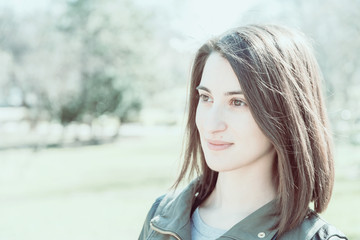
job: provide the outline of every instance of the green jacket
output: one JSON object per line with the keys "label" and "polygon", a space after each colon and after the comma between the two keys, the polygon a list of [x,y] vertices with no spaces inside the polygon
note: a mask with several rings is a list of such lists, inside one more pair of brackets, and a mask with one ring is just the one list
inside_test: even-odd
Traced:
{"label": "green jacket", "polygon": [[[234,240],[290,240],[323,240],[327,239],[332,240],[347,239],[345,235],[319,217],[316,213],[312,213],[296,228],[285,234],[280,238],[276,238],[277,230],[269,230],[275,223],[277,217],[269,217],[269,213],[273,206],[274,202],[270,202],[259,209],[235,225],[218,239],[221,240],[229,239]],[[158,198],[149,211],[139,238],[139,240],[171,240],[169,239],[187,240],[191,240],[191,224],[190,220],[192,212],[191,211],[196,195],[195,189],[196,181],[194,181],[179,194],[169,194]]]}

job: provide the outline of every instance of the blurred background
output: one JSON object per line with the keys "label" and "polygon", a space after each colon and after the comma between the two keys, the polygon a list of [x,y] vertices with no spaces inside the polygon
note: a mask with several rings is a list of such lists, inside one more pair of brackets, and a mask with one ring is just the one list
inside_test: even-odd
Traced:
{"label": "blurred background", "polygon": [[336,181],[332,202],[323,217],[348,235],[349,239],[360,239],[358,203],[360,199],[360,33],[360,1],[314,0],[264,1],[238,0],[208,1],[204,0],[117,0],[32,0],[0,0],[0,233],[0,239],[9,240],[74,239],[78,240],[113,239],[137,239],[147,212],[156,197],[166,192],[172,184],[178,171],[181,157],[185,107],[190,68],[195,51],[207,39],[230,28],[250,23],[273,23],[282,24],[299,29],[312,39],[316,55],[325,77],[324,92],[336,144]]}

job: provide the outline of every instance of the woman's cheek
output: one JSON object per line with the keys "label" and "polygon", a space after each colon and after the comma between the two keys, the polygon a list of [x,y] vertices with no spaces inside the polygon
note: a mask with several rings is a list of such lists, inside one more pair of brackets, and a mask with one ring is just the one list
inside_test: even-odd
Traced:
{"label": "woman's cheek", "polygon": [[202,115],[201,110],[201,106],[198,105],[196,112],[196,116],[195,120],[196,126],[199,132],[200,132],[201,126],[201,117]]}

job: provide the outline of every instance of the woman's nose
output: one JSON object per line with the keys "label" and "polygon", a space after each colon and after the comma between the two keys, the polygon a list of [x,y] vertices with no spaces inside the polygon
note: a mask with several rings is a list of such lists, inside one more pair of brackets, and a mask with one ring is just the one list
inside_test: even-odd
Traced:
{"label": "woman's nose", "polygon": [[213,134],[224,131],[227,129],[227,125],[224,113],[224,110],[220,107],[213,106],[211,109],[209,109],[208,115],[206,119],[205,120],[205,128],[208,133]]}

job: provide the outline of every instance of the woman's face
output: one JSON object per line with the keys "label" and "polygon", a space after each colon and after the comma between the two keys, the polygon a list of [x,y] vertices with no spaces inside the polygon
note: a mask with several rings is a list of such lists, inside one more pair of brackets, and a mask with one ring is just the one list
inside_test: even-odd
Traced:
{"label": "woman's face", "polygon": [[200,135],[201,143],[207,164],[211,169],[218,172],[235,170],[249,166],[258,166],[272,164],[275,151],[273,146],[257,125],[250,111],[243,94],[238,80],[228,61],[217,53],[212,53],[206,62],[200,84],[197,88],[199,93],[199,101],[196,113],[196,125]]}

